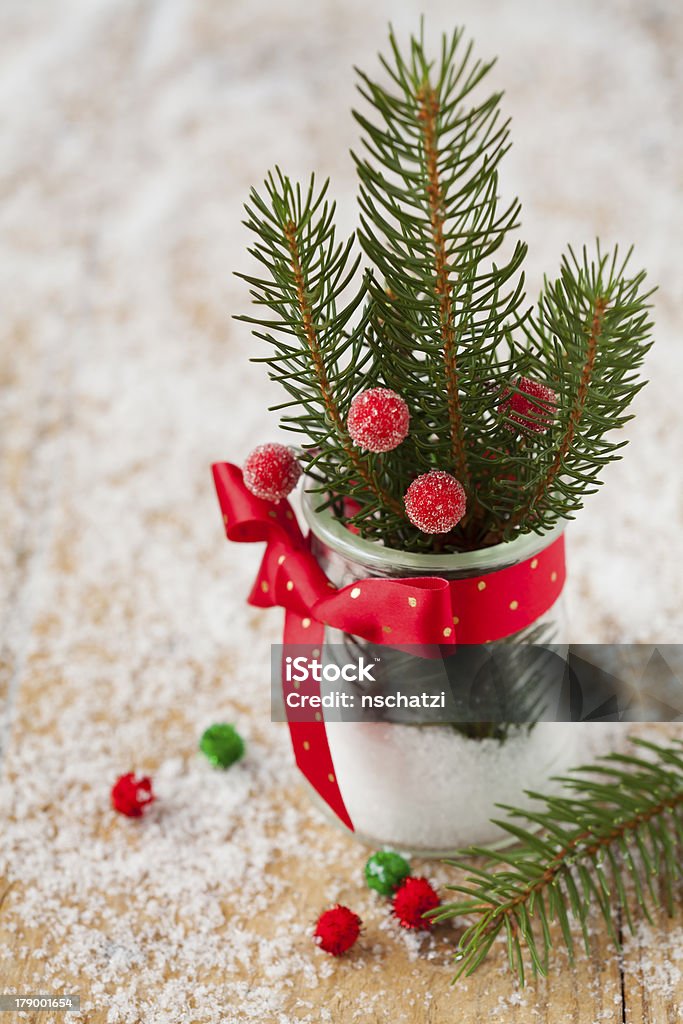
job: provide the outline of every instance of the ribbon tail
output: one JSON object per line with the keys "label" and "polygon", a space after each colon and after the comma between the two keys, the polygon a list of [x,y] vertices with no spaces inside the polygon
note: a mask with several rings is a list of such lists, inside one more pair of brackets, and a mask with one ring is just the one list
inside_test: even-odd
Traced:
{"label": "ribbon tail", "polygon": [[232,542],[255,542],[279,539],[296,547],[303,546],[304,540],[291,507],[286,500],[275,503],[255,497],[245,486],[241,469],[231,463],[214,463],[212,467],[213,479],[227,537]]}
{"label": "ribbon tail", "polygon": [[[287,717],[293,751],[297,765],[303,775],[323,800],[349,830],[354,831],[354,827],[345,805],[337,780],[323,716],[320,721],[300,722],[294,721],[287,704],[287,694],[293,691],[293,686],[286,681],[285,664],[282,668],[282,683],[285,712]],[[324,625],[315,620],[304,629],[303,617],[292,611],[286,609],[284,631],[284,653],[291,644],[302,644],[322,647],[324,636]],[[320,684],[309,678],[305,685],[306,693],[320,695]]]}

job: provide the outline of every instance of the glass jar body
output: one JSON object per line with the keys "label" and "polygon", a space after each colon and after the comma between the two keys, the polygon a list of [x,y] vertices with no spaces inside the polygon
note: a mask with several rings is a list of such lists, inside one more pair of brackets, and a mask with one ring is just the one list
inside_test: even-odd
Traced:
{"label": "glass jar body", "polygon": [[[465,845],[495,843],[504,833],[490,819],[501,815],[496,804],[525,805],[525,790],[549,787],[551,777],[566,770],[580,755],[581,726],[576,723],[546,721],[508,726],[504,739],[488,736],[474,738],[450,724],[411,725],[388,722],[325,721],[336,780],[358,838],[375,847],[390,845],[422,855],[443,855]],[[533,557],[558,539],[561,529],[544,536],[529,536],[479,552],[434,556],[393,551],[355,537],[328,513],[315,513],[309,503],[304,509],[312,532],[312,551],[327,576],[338,588],[369,577],[401,578],[433,575],[447,579],[481,577]],[[564,639],[564,602],[561,594],[550,609],[533,624],[545,644],[561,645]],[[326,626],[325,644],[362,646],[364,641]],[[528,642],[528,629],[507,641]],[[316,802],[332,816],[316,795]]]}

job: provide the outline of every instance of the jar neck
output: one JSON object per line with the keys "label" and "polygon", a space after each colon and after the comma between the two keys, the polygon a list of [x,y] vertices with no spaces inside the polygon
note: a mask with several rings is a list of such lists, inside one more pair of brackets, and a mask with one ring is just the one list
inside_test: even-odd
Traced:
{"label": "jar neck", "polygon": [[386,547],[377,542],[364,540],[351,532],[335,517],[329,508],[319,512],[314,510],[319,495],[305,492],[303,498],[303,512],[312,534],[312,550],[324,571],[337,586],[368,577],[386,577],[437,576],[446,579],[456,579],[484,575],[524,561],[544,550],[560,536],[566,525],[562,520],[551,530],[541,534],[525,534],[511,541],[473,551],[437,555],[404,551]]}

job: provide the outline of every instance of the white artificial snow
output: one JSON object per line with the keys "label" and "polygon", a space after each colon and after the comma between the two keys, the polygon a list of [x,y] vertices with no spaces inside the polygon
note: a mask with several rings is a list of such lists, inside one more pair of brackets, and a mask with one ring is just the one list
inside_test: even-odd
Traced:
{"label": "white artificial snow", "polygon": [[[635,935],[627,934],[624,941],[624,958],[627,965],[631,956],[646,980],[648,992],[661,998],[674,998],[680,992],[683,981],[683,928],[679,927],[670,928],[665,935],[644,920],[637,924]],[[662,941],[666,942],[667,956],[663,959],[660,954]],[[683,1016],[683,1007],[679,1007],[679,1016]]]}
{"label": "white artificial snow", "polygon": [[578,759],[585,759],[585,744],[579,744],[586,727],[570,723],[540,723],[530,731],[523,727],[511,731],[504,744],[495,739],[471,740],[446,726],[409,726],[393,724],[340,722],[328,724],[327,729],[335,771],[344,802],[356,829],[378,845],[389,843],[411,850],[451,852],[462,846],[491,842],[503,837],[503,831],[491,823],[490,818],[503,816],[496,803],[521,806],[529,803],[523,791],[547,787],[552,774],[565,771]]}
{"label": "white artificial snow", "polygon": [[[281,393],[247,357],[264,351],[229,314],[246,311],[247,289],[229,271],[253,272],[240,219],[247,190],[278,160],[292,175],[332,174],[342,232],[356,222],[354,170],[346,149],[355,142],[353,62],[372,70],[390,18],[401,35],[415,28],[423,5],[415,1],[223,4],[193,0],[122,4],[116,0],[69,0],[55,4],[4,3],[0,36],[0,185],[0,388],[0,744],[2,759],[0,873],[14,884],[3,905],[0,977],[25,964],[38,989],[92,992],[80,1020],[97,1007],[112,1024],[316,1023],[340,1012],[321,1006],[317,987],[344,993],[345,1020],[427,1020],[433,991],[458,1015],[449,984],[451,942],[404,932],[360,883],[364,851],[320,822],[301,800],[284,727],[269,723],[269,644],[279,639],[280,617],[244,605],[260,552],[248,545],[226,545],[210,483],[210,461],[241,458],[254,445],[278,436],[268,407]],[[628,0],[550,5],[434,1],[429,8],[429,31],[466,21],[484,56],[500,52],[495,84],[504,86],[515,137],[503,183],[523,196],[531,294],[569,240],[637,240],[637,260],[662,287],[656,301],[657,335],[628,450],[568,533],[570,621],[575,642],[678,641],[683,623],[680,563],[680,330],[681,144],[676,105],[681,90],[681,14],[673,0],[644,5]],[[368,928],[356,952],[338,964],[311,947],[311,923],[324,903],[351,902]],[[109,786],[118,773],[152,770],[160,800],[141,823],[116,818],[109,807]],[[202,729],[217,719],[234,721],[249,744],[246,759],[226,774],[211,770],[194,749]],[[396,1014],[384,979],[387,957],[401,958],[414,1002]],[[292,884],[286,864],[306,865],[306,886]],[[431,864],[423,869],[440,885],[452,877],[450,869]],[[354,996],[343,991],[348,976],[364,979]]]}
{"label": "white artificial snow", "polygon": [[503,744],[496,739],[470,740],[447,726],[408,726],[385,723],[329,722],[327,730],[335,771],[344,802],[357,831],[374,845],[393,844],[408,850],[445,854],[465,845],[497,842],[506,836],[490,819],[505,817],[498,804],[526,808],[533,804],[526,790],[550,792],[557,786],[552,777],[620,746],[628,733],[628,726],[618,724],[541,722],[530,731],[523,727],[511,730]]}

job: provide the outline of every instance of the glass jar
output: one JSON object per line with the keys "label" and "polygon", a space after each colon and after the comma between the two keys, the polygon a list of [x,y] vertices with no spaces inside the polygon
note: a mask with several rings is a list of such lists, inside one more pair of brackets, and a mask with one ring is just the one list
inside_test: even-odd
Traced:
{"label": "glass jar", "polygon": [[[358,838],[374,847],[392,846],[421,855],[442,856],[469,844],[490,844],[504,837],[501,829],[490,822],[501,814],[495,804],[528,805],[525,790],[547,788],[551,777],[566,770],[576,758],[577,723],[548,721],[507,726],[504,739],[488,736],[474,738],[450,724],[415,725],[390,722],[325,721],[336,780]],[[304,513],[311,530],[311,549],[328,578],[339,587],[370,577],[396,578],[433,576],[451,580],[482,576],[529,559],[559,538],[564,524],[542,536],[531,534],[479,551],[439,555],[402,552],[357,537],[334,518],[330,510],[314,511],[315,495],[304,495]],[[542,626],[542,644],[564,642],[564,603],[561,596],[534,626]],[[326,626],[324,643],[335,645],[349,642],[362,645],[364,641]],[[336,823],[341,824],[311,788],[316,802]],[[529,640],[528,629],[507,641]]]}

